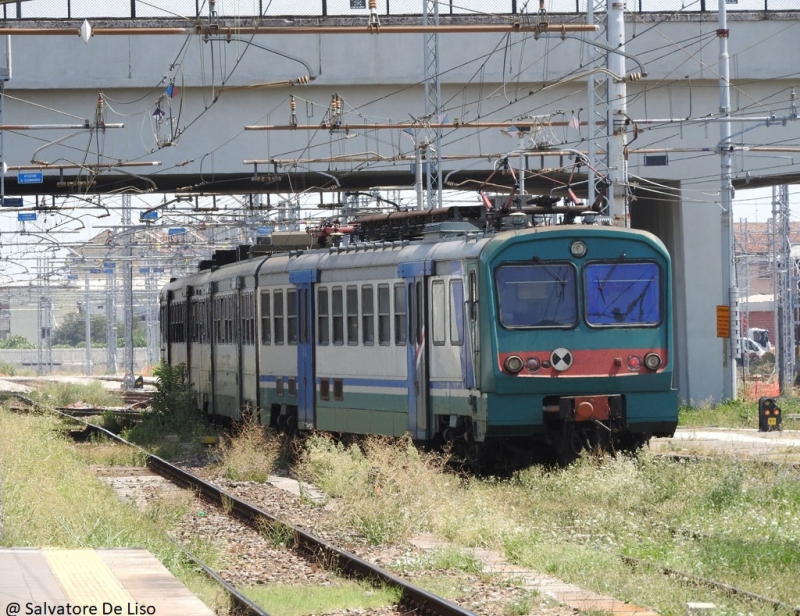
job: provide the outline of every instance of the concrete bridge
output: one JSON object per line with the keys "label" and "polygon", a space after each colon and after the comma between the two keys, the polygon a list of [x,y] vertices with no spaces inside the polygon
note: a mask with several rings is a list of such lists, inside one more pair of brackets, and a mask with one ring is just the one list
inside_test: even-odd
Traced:
{"label": "concrete bridge", "polygon": [[[2,111],[2,156],[9,169],[3,183],[6,196],[135,192],[224,193],[284,193],[355,190],[381,186],[413,187],[414,137],[426,136],[424,122],[408,133],[395,126],[423,116],[423,34],[392,32],[389,25],[420,24],[420,17],[392,17],[370,33],[364,17],[220,19],[216,25],[175,18],[93,21],[94,35],[85,43],[77,33],[82,20],[53,21],[10,19],[0,25],[0,33],[9,35],[12,63]],[[651,230],[664,240],[674,257],[676,280],[677,385],[684,400],[720,399],[730,392],[726,341],[716,337],[716,305],[728,304],[720,187],[717,13],[630,13],[625,20],[627,71],[646,70],[646,77],[627,83],[627,163],[635,197],[628,214],[633,227]],[[514,19],[463,16],[443,17],[442,24],[496,26],[495,31],[463,32],[456,28],[439,36],[442,107],[447,115],[441,141],[442,171],[448,187],[472,191],[456,197],[473,204],[499,157],[517,148],[499,129],[523,118],[533,127],[528,140],[526,193],[545,194],[565,183],[585,180],[585,168],[576,169],[566,150],[585,150],[594,119],[587,112],[587,74],[592,70],[591,34],[551,38],[510,26]],[[733,180],[737,189],[800,181],[800,125],[796,120],[793,91],[800,54],[800,12],[733,12],[728,18],[732,92],[733,136]],[[42,184],[19,183],[18,174],[42,171]],[[584,16],[552,15],[551,23],[581,23]],[[511,179],[497,174],[491,183],[508,185]],[[342,112],[330,104],[338,93]],[[273,130],[245,130],[270,125]]]}

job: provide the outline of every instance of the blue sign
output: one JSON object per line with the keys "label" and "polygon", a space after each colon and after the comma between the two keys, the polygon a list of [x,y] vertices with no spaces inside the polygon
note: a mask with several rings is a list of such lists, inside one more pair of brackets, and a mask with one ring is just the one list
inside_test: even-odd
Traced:
{"label": "blue sign", "polygon": [[164,273],[165,269],[162,267],[153,267],[152,269],[153,273]]}
{"label": "blue sign", "polygon": [[27,173],[18,173],[17,180],[19,184],[32,184],[43,183],[43,176],[42,172],[31,172]]}
{"label": "blue sign", "polygon": [[140,214],[140,221],[146,222],[149,221],[155,221],[158,219],[159,215],[158,211],[154,210],[146,210]]}
{"label": "blue sign", "polygon": [[18,221],[36,221],[37,217],[36,213],[30,212],[18,212]]}
{"label": "blue sign", "polygon": [[180,235],[182,235],[186,233],[186,229],[184,228],[169,228],[168,233],[169,236]]}
{"label": "blue sign", "polygon": [[101,269],[99,268],[90,268],[89,271],[90,274],[99,274],[101,273]]}
{"label": "blue sign", "polygon": [[149,274],[150,272],[150,268],[148,267],[140,267],[139,269],[139,273],[144,274]]}
{"label": "blue sign", "polygon": [[77,275],[68,275],[67,278],[69,280],[78,280],[79,278],[79,276]]}
{"label": "blue sign", "polygon": [[2,204],[3,207],[21,207],[24,205],[22,196],[17,198],[4,198]]}
{"label": "blue sign", "polygon": [[106,261],[104,262],[103,263],[103,267],[108,269],[110,268],[111,269],[115,268],[115,264],[114,262]]}
{"label": "blue sign", "polygon": [[115,272],[114,268],[104,268],[103,271],[104,274],[114,274]]}
{"label": "blue sign", "polygon": [[270,226],[262,226],[257,228],[257,234],[260,235],[267,235],[271,234],[274,230],[274,227]]}

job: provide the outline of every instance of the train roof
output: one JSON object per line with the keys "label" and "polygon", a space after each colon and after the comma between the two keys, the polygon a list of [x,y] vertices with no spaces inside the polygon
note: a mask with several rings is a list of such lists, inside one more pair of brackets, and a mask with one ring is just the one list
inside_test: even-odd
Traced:
{"label": "train roof", "polygon": [[306,270],[326,270],[360,268],[370,268],[430,260],[437,261],[446,261],[480,257],[489,258],[511,243],[524,242],[537,236],[548,237],[572,237],[577,238],[617,236],[621,239],[636,237],[660,250],[669,258],[663,243],[654,235],[646,231],[623,228],[588,225],[567,225],[563,226],[539,227],[505,231],[490,235],[476,233],[432,241],[402,241],[359,244],[254,257],[190,275],[174,281],[165,287],[164,291],[239,276],[272,274]]}

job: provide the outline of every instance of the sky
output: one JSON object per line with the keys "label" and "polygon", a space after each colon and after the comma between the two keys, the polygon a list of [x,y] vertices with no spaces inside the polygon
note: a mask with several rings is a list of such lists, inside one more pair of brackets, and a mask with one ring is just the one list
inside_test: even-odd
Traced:
{"label": "sky", "polygon": [[[765,222],[772,217],[772,188],[761,188],[760,189],[742,190],[737,190],[734,199],[734,224],[746,218],[748,222]],[[800,185],[789,185],[789,200],[792,222],[800,221]]]}

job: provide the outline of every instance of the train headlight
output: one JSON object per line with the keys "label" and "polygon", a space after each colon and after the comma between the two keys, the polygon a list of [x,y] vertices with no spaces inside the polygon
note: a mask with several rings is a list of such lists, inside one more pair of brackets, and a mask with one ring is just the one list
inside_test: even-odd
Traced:
{"label": "train headlight", "polygon": [[510,373],[515,374],[520,372],[524,365],[523,360],[519,357],[515,355],[511,355],[505,360],[504,365],[505,369]]}
{"label": "train headlight", "polygon": [[530,357],[525,362],[525,366],[528,371],[533,372],[537,371],[540,368],[541,364],[539,359],[534,357]]}
{"label": "train headlight", "polygon": [[627,364],[628,368],[632,371],[636,371],[640,369],[642,362],[641,358],[636,355],[630,355],[627,359]]}
{"label": "train headlight", "polygon": [[662,364],[662,359],[659,354],[655,353],[648,353],[644,358],[644,363],[647,368],[654,371],[658,369]]}
{"label": "train headlight", "polygon": [[588,249],[586,244],[581,240],[576,240],[571,244],[570,249],[571,255],[576,258],[583,258],[586,254]]}

